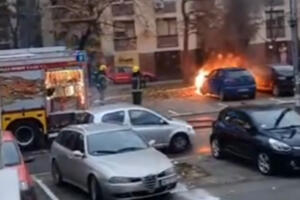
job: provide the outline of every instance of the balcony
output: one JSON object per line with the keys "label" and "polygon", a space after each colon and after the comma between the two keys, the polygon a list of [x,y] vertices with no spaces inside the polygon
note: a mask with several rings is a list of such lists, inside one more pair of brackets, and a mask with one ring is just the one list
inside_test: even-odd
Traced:
{"label": "balcony", "polygon": [[163,48],[178,47],[179,44],[178,39],[178,35],[168,35],[164,36],[158,36],[157,39],[157,47],[159,48]]}
{"label": "balcony", "polygon": [[131,37],[133,38],[115,38],[114,41],[114,45],[115,51],[121,51],[136,50],[137,48],[137,38],[135,37]]}
{"label": "balcony", "polygon": [[134,15],[134,8],[133,3],[123,3],[121,4],[113,4],[111,8],[112,8],[112,15],[115,17],[126,16],[130,16]]}
{"label": "balcony", "polygon": [[155,11],[157,14],[172,13],[175,13],[176,11],[176,1],[154,1],[154,5]]}

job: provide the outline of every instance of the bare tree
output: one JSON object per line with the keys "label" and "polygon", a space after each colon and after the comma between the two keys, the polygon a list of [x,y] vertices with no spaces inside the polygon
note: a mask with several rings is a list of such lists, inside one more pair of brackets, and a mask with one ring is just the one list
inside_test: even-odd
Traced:
{"label": "bare tree", "polygon": [[218,7],[215,0],[182,0],[181,5],[181,11],[183,18],[183,45],[182,62],[182,66],[181,64],[184,80],[185,82],[189,82],[193,79],[193,74],[195,71],[194,66],[191,62],[189,46],[189,39],[192,34],[196,34],[198,37],[198,39],[202,39],[202,48],[204,48],[204,39],[208,32],[221,26],[220,16],[222,16],[223,10]]}
{"label": "bare tree", "polygon": [[64,39],[69,45],[73,45],[81,50],[85,49],[87,45],[97,47],[99,48],[100,38],[98,37],[102,32],[101,28],[103,24],[108,25],[113,25],[101,20],[105,11],[111,4],[115,0],[51,0],[51,5],[52,13],[54,21],[55,29],[55,35],[57,39]]}
{"label": "bare tree", "polygon": [[0,10],[1,10],[0,14],[0,18],[4,18],[7,19],[7,25],[9,29],[9,33],[11,41],[12,41],[14,49],[19,47],[19,31],[20,25],[18,15],[19,8],[17,3],[15,2],[4,1],[4,3],[1,3],[0,6]]}

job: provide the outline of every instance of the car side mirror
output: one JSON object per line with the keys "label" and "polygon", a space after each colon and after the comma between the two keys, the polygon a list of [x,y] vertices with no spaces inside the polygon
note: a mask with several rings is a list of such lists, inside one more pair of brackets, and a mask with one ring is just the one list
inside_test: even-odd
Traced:
{"label": "car side mirror", "polygon": [[168,121],[167,123],[166,121],[161,119],[160,121],[161,125],[168,125]]}
{"label": "car side mirror", "polygon": [[150,140],[148,144],[150,147],[155,147],[153,146],[157,143],[156,142],[155,140]]}
{"label": "car side mirror", "polygon": [[26,157],[25,159],[24,157],[24,162],[27,163],[31,163],[35,161],[35,158],[33,157]]}
{"label": "car side mirror", "polygon": [[73,154],[74,158],[76,158],[80,159],[84,158],[84,154],[81,152],[77,150],[72,152],[74,153]]}

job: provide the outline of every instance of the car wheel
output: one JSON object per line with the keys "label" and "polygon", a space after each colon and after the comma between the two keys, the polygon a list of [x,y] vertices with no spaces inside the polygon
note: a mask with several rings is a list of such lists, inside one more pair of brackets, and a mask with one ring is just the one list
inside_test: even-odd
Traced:
{"label": "car wheel", "polygon": [[90,189],[90,199],[93,200],[103,200],[99,184],[97,180],[95,180],[97,179],[93,177],[90,182],[89,191]]}
{"label": "car wheel", "polygon": [[212,155],[214,158],[219,159],[223,158],[223,152],[221,148],[219,140],[216,138],[214,138],[211,143],[211,151]]}
{"label": "car wheel", "polygon": [[51,167],[51,171],[52,179],[55,185],[59,186],[63,184],[63,181],[61,173],[56,162],[54,161],[53,160]]}
{"label": "car wheel", "polygon": [[280,96],[280,91],[278,87],[279,86],[274,85],[276,86],[273,86],[272,93],[274,94],[272,95],[276,97]]}
{"label": "car wheel", "polygon": [[178,153],[182,152],[188,149],[190,144],[189,140],[186,134],[179,134],[175,135],[172,139],[170,144],[170,148],[171,152]]}
{"label": "car wheel", "polygon": [[272,161],[270,157],[267,153],[259,153],[257,157],[257,167],[261,174],[266,175],[272,175],[274,172],[274,167],[272,163]]}

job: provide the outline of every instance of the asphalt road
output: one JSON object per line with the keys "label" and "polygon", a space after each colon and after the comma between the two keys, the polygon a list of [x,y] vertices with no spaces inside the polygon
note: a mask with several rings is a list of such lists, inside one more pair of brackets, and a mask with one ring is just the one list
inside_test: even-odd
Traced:
{"label": "asphalt road", "polygon": [[[265,177],[259,174],[252,165],[239,160],[233,159],[221,161],[217,161],[210,157],[209,142],[209,136],[212,130],[208,129],[198,129],[196,138],[197,144],[193,151],[178,155],[169,155],[170,158],[179,162],[183,161],[192,162],[197,161],[207,176],[201,178],[193,185],[188,187],[185,183],[180,183],[179,186],[170,197],[171,200],[267,200],[295,200],[300,197],[299,182],[300,176],[296,175],[276,177]],[[214,118],[219,110],[228,106],[237,106],[243,104],[288,104],[294,101],[290,98],[274,98],[264,94],[259,94],[257,100],[245,101],[221,102],[212,98],[196,96],[188,99],[170,99],[155,101],[148,101],[146,106],[157,110],[165,114],[182,116],[186,120],[202,117],[210,117]],[[50,162],[49,161],[49,155],[47,151],[34,152],[26,153],[26,156],[31,155],[36,157],[35,162],[31,163],[29,167],[31,172],[36,182],[36,188],[39,200],[88,200],[87,195],[78,189],[69,185],[59,188],[53,185],[49,171]],[[191,114],[201,111],[204,115],[198,115],[186,116],[186,114]]]}

